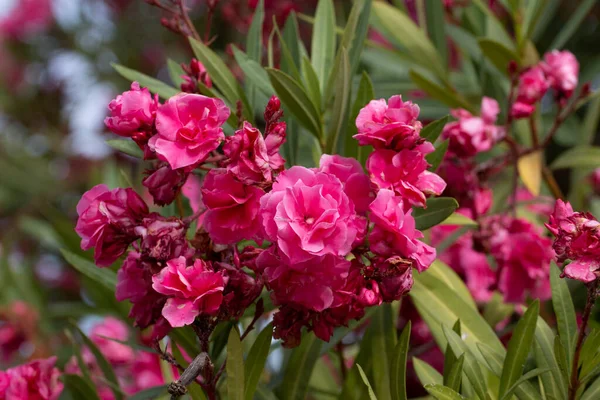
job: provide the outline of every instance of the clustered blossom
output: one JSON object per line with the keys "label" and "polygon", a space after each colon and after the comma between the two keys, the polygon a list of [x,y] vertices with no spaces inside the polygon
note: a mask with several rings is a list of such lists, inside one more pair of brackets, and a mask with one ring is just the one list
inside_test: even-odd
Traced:
{"label": "clustered blossom", "polygon": [[0,399],[5,400],[21,400],[25,399],[56,400],[60,397],[64,387],[63,383],[59,379],[60,371],[55,367],[56,357],[50,357],[52,358],[36,360],[0,372]]}
{"label": "clustered blossom", "polygon": [[579,64],[573,54],[568,51],[562,51],[554,50],[544,55],[544,60],[522,72],[519,77],[519,81],[516,98],[512,107],[511,112],[512,117],[517,118],[527,118],[535,111],[536,105],[550,88],[554,89],[555,97],[560,105],[564,105],[565,101],[571,97],[578,82],[579,68]]}
{"label": "clustered blossom", "polygon": [[589,213],[575,212],[570,204],[559,199],[556,203],[554,210],[546,226],[555,237],[553,247],[558,262],[564,264],[563,276],[587,283],[594,281],[600,276],[600,224],[594,216]]}

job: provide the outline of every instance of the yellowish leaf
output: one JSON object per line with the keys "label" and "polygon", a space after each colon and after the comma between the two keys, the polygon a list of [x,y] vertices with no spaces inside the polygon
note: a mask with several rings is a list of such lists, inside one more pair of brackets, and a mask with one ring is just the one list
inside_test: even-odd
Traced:
{"label": "yellowish leaf", "polygon": [[540,150],[519,158],[517,165],[519,174],[524,184],[531,194],[537,197],[540,193],[542,175],[543,159],[543,155]]}

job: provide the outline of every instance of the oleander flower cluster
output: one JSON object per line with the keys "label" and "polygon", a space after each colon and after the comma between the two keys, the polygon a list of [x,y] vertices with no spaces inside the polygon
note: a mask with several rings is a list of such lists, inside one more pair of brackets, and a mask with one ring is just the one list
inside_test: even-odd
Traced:
{"label": "oleander flower cluster", "polygon": [[[106,267],[120,261],[116,296],[119,301],[128,300],[133,304],[130,315],[139,328],[153,327],[152,338],[162,338],[172,328],[195,324],[199,320],[215,322],[239,318],[266,287],[277,309],[274,318],[274,335],[290,347],[299,344],[302,328],[310,329],[323,340],[329,340],[335,328],[363,316],[366,308],[399,299],[412,287],[412,267],[422,273],[435,260],[436,250],[422,241],[423,235],[415,226],[412,207],[425,207],[427,197],[441,194],[447,183],[430,170],[426,158],[435,148],[420,135],[419,106],[398,96],[369,102],[360,112],[356,121],[358,143],[375,147],[366,164],[367,173],[356,159],[324,154],[317,168],[287,167],[279,151],[287,134],[280,101],[274,95],[265,107],[263,131],[244,120],[232,136],[224,136],[223,126],[232,113],[222,101],[195,93],[198,84],[210,85],[210,79],[196,59],[185,70],[188,75],[181,87],[185,91],[161,103],[137,83],[110,103],[106,126],[118,135],[131,138],[143,151],[144,158],[154,163],[143,182],[156,206],[168,205],[186,194],[194,214],[187,217],[166,217],[150,210],[149,205],[132,188],[115,188],[99,185],[86,192],[77,206],[79,217],[76,228],[83,250],[93,249],[97,267]],[[197,231],[188,232],[193,223]]]}

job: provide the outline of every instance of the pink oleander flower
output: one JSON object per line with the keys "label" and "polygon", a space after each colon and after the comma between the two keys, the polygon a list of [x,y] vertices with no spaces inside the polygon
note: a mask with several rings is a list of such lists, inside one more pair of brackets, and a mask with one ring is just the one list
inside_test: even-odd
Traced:
{"label": "pink oleander flower", "polygon": [[269,162],[269,157],[266,144],[261,132],[245,120],[242,129],[236,131],[234,135],[226,138],[223,148],[223,152],[228,159],[227,170],[232,174],[241,182],[248,185],[259,183],[272,181],[272,171]]}
{"label": "pink oleander flower", "polygon": [[415,221],[411,214],[412,210],[405,211],[405,206],[402,198],[394,195],[393,191],[381,189],[369,207],[370,211],[370,219],[375,225],[369,235],[370,248],[372,252],[386,257],[398,255],[412,261],[414,267],[420,272],[426,270],[435,259],[436,255],[435,249],[418,240],[423,237],[422,233],[415,228]]}
{"label": "pink oleander flower", "polygon": [[135,141],[142,150],[143,150],[149,139],[153,134],[153,128],[157,110],[159,105],[158,95],[152,96],[147,88],[141,88],[138,82],[131,83],[131,90],[126,91],[119,95],[109,103],[110,116],[106,117],[104,121],[105,125],[114,133],[120,136],[129,137]]}
{"label": "pink oleander flower", "polygon": [[567,99],[571,96],[578,84],[579,64],[574,55],[568,51],[562,51],[554,50],[544,55],[544,61],[539,64],[544,71],[549,84],[553,89],[557,91],[559,97]]}
{"label": "pink oleander flower", "polygon": [[212,88],[212,82],[208,73],[206,69],[203,64],[199,61],[193,57],[189,65],[182,64],[182,67],[187,74],[180,77],[184,80],[183,81],[180,86],[182,92],[193,93],[198,93],[198,83],[202,84],[208,88]]}
{"label": "pink oleander flower", "polygon": [[368,210],[368,207],[374,196],[369,177],[365,173],[361,165],[356,159],[337,155],[331,155],[323,154],[320,159],[319,170],[326,173],[336,176],[342,183],[346,194],[354,204],[357,212],[363,214]]}
{"label": "pink oleander flower", "polygon": [[517,96],[512,108],[511,113],[514,118],[527,118],[535,111],[536,103],[540,101],[548,89],[549,85],[548,81],[543,69],[539,66],[535,66],[520,75]]}
{"label": "pink oleander flower", "polygon": [[396,95],[391,97],[387,103],[384,99],[370,101],[359,113],[356,120],[356,125],[358,133],[352,137],[358,140],[359,145],[371,145],[377,148],[383,148],[395,150],[410,149],[424,140],[419,136],[422,126],[421,122],[417,120],[420,110],[418,106],[409,101],[403,102],[401,95]]}
{"label": "pink oleander flower", "polygon": [[168,162],[173,169],[181,168],[195,165],[204,161],[212,151],[216,149],[224,138],[222,126],[229,117],[230,112],[222,100],[195,94],[181,93],[171,98],[157,110],[156,125],[157,135],[153,136],[149,142],[149,146],[158,154],[160,158]]}
{"label": "pink oleander flower", "polygon": [[447,184],[438,175],[426,170],[430,166],[425,159],[425,154],[432,151],[427,145],[425,152],[420,150],[424,146],[420,146],[413,150],[403,150],[399,152],[381,149],[373,151],[367,160],[366,167],[370,174],[372,181],[381,189],[390,189],[406,200],[405,206],[413,205],[425,207],[426,195],[440,195],[444,190]]}
{"label": "pink oleander flower", "polygon": [[350,251],[353,244],[364,236],[367,220],[357,215],[354,204],[344,191],[342,183],[336,176],[324,172],[311,170],[300,166],[294,166],[279,175],[271,191],[262,197],[260,210],[267,239],[276,244],[281,251],[291,263],[303,262],[313,257],[327,255],[346,256]]}
{"label": "pink oleander flower", "polygon": [[189,201],[190,206],[193,212],[196,213],[200,212],[200,210],[204,209],[204,205],[202,202],[202,195],[201,191],[202,187],[202,179],[194,174],[190,174],[181,189],[181,192]]}
{"label": "pink oleander flower", "polygon": [[452,114],[458,121],[447,124],[443,132],[443,137],[449,139],[449,151],[459,157],[464,158],[472,157],[481,152],[490,150],[504,135],[504,129],[495,125],[499,109],[497,101],[487,97],[483,97],[482,101],[480,117],[474,116],[464,109],[452,110]]}
{"label": "pink oleander flower", "polygon": [[193,265],[188,267],[186,257],[180,257],[167,262],[167,266],[152,278],[154,290],[164,295],[169,296],[161,313],[173,328],[192,324],[196,317],[200,315],[213,315],[217,313],[223,299],[223,291],[226,283],[222,274],[214,272],[208,263],[200,259],[196,259]]}
{"label": "pink oleander flower", "polygon": [[156,213],[152,213],[147,217],[143,219],[142,223],[135,230],[141,238],[140,250],[143,257],[162,262],[181,256],[190,257],[188,244],[186,237],[187,228],[184,222],[180,218],[174,217],[164,217]]}
{"label": "pink oleander flower", "polygon": [[89,337],[96,345],[105,357],[112,365],[126,364],[134,361],[134,352],[132,348],[126,345],[109,339],[115,339],[122,342],[127,342],[129,335],[129,331],[127,325],[123,322],[113,317],[107,317],[92,327]]}
{"label": "pink oleander flower", "polygon": [[503,295],[506,302],[521,303],[525,300],[527,293],[533,298],[539,298],[543,300],[549,299],[551,295],[549,281],[550,262],[554,257],[551,240],[542,236],[539,229],[524,219],[515,219],[503,216],[494,216],[484,223],[489,231],[489,244],[491,253],[496,261],[499,272],[498,288]]}
{"label": "pink oleander flower", "polygon": [[52,24],[53,17],[51,0],[17,0],[11,8],[9,8],[8,13],[0,17],[0,37],[8,37],[16,39],[22,39],[45,30]]}
{"label": "pink oleander flower", "polygon": [[223,300],[219,312],[219,320],[232,319],[238,319],[244,312],[257,298],[261,294],[263,287],[263,283],[261,277],[254,278],[248,274],[242,269],[232,265],[224,263],[215,263],[214,265],[216,270],[224,275],[227,283],[223,292]]}
{"label": "pink oleander flower", "polygon": [[600,223],[589,213],[574,212],[570,203],[556,200],[554,211],[546,226],[555,237],[553,248],[556,253],[557,261],[564,264],[567,260],[571,261],[564,266],[563,275],[586,283],[596,280],[600,274]]}
{"label": "pink oleander flower", "polygon": [[143,179],[142,183],[148,190],[156,205],[163,206],[172,203],[175,199],[181,188],[184,184],[189,174],[185,169],[177,169],[173,170],[167,163],[161,165],[159,164],[156,168],[146,171],[147,176]]}
{"label": "pink oleander flower", "polygon": [[0,399],[13,400],[57,400],[63,391],[64,385],[59,379],[60,371],[55,367],[56,357],[49,357],[51,358],[36,360],[11,368],[5,371],[0,371]]}
{"label": "pink oleander flower", "polygon": [[207,209],[203,221],[204,227],[209,234],[212,240],[219,244],[233,244],[245,239],[257,239],[261,234],[261,222],[259,210],[261,197],[265,194],[263,190],[254,186],[248,186],[236,180],[232,174],[223,169],[213,169],[205,176],[202,192],[202,200]]}
{"label": "pink oleander flower", "polygon": [[148,207],[139,195],[129,188],[125,189],[117,188],[110,191],[105,184],[100,184],[87,191],[82,197],[77,206],[77,212],[79,216],[75,230],[81,238],[81,247],[84,251],[95,247],[94,259],[97,266],[108,266],[121,256],[138,236],[135,232],[135,228],[149,212]]}
{"label": "pink oleander flower", "polygon": [[284,168],[285,164],[285,160],[281,155],[279,151],[281,146],[283,145],[286,140],[286,131],[287,127],[285,122],[277,122],[269,126],[269,130],[266,132],[265,141],[270,168],[275,173],[281,172]]}

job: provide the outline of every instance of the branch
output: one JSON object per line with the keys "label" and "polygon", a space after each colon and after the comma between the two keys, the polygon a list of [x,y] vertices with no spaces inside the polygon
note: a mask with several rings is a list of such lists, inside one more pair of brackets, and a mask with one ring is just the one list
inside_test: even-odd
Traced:
{"label": "branch", "polygon": [[183,372],[178,380],[169,384],[168,389],[168,393],[171,394],[171,400],[174,400],[187,393],[187,386],[196,380],[196,379],[205,367],[211,364],[209,355],[205,352],[200,352],[196,357]]}

